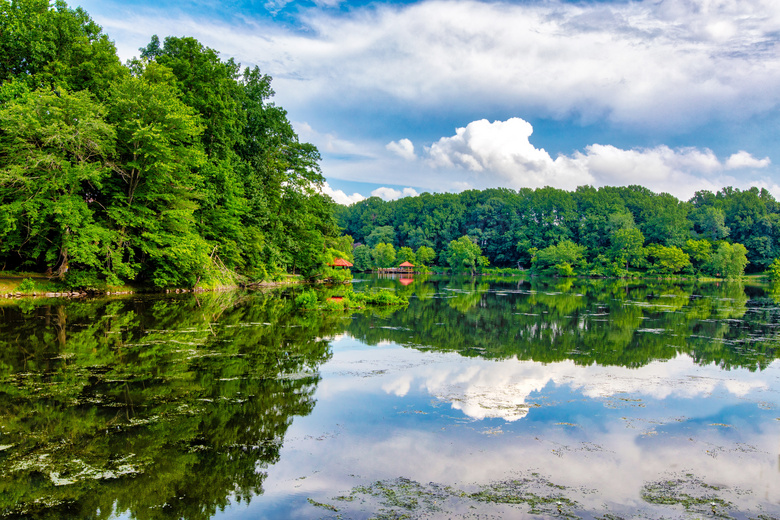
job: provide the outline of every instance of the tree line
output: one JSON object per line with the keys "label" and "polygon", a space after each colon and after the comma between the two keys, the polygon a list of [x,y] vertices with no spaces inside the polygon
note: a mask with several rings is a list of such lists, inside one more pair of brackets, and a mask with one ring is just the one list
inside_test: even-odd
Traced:
{"label": "tree line", "polygon": [[[488,264],[498,267],[530,268],[541,273],[564,275],[585,274],[600,276],[622,276],[633,270],[661,274],[680,273],[732,277],[748,272],[765,272],[780,256],[780,205],[766,189],[751,188],[747,190],[726,187],[717,192],[699,191],[687,202],[666,193],[657,194],[642,186],[600,187],[582,186],[573,191],[551,188],[511,190],[504,188],[433,194],[428,193],[388,202],[374,197],[337,209],[339,223],[354,240],[356,265],[364,266],[370,260],[376,266],[391,254],[376,255],[377,248],[405,250],[404,260],[411,252],[423,251],[425,256],[421,263],[472,269]],[[453,253],[455,247],[468,241],[477,247],[471,255]]]}
{"label": "tree line", "polygon": [[287,272],[311,274],[327,262],[328,241],[339,237],[331,199],[319,193],[323,180],[315,146],[300,142],[284,110],[272,102],[271,78],[256,68],[245,68],[189,37],[153,37],[137,58],[121,64],[114,45],[83,9],[43,0],[0,0],[0,269],[48,272],[78,286],[133,281],[162,287],[204,285],[263,279]]}

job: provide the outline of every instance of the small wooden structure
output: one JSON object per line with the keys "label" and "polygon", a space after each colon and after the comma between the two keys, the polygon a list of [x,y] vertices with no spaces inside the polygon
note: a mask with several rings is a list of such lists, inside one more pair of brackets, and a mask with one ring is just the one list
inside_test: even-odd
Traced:
{"label": "small wooden structure", "polygon": [[407,273],[412,273],[414,265],[407,261],[404,262],[398,267],[403,268],[402,272]]}
{"label": "small wooden structure", "polygon": [[346,260],[341,258],[336,258],[332,263],[328,264],[331,267],[343,267],[348,268],[353,266],[353,264]]}

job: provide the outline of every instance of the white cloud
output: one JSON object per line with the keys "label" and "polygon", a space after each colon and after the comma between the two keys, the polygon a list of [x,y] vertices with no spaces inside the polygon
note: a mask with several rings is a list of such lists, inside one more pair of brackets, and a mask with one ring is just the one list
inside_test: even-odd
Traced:
{"label": "white cloud", "polygon": [[[685,148],[673,149],[663,145],[654,148],[625,150],[611,145],[594,144],[569,156],[560,155],[554,159],[543,149],[535,148],[529,140],[533,130],[529,123],[519,118],[513,118],[506,121],[475,121],[463,128],[458,128],[455,135],[443,138],[425,149],[425,161],[431,168],[469,171],[477,186],[506,186],[514,188],[552,186],[570,190],[587,183],[596,186],[638,184],[659,192],[668,192],[683,199],[688,199],[699,189],[717,190],[724,186],[742,184],[723,173],[727,170],[767,167],[770,163],[769,157],[759,160],[743,150],[733,155],[722,163],[710,149]],[[772,190],[777,190],[777,185],[773,183]]]}
{"label": "white cloud", "polygon": [[322,193],[331,197],[337,204],[348,205],[365,199],[365,197],[358,193],[353,193],[352,195],[348,195],[342,190],[334,190],[326,181],[322,187]]}
{"label": "white cloud", "polygon": [[486,120],[475,121],[463,128],[457,128],[455,136],[442,138],[426,150],[428,164],[433,167],[443,167],[448,168],[459,167],[488,176],[496,177],[499,182],[512,187],[540,187],[551,185],[572,189],[579,185],[594,183],[594,178],[574,161],[564,157],[553,160],[545,150],[536,148],[528,141],[533,129],[529,123],[519,118],[512,118],[506,121],[498,121],[491,123]]}
{"label": "white cloud", "polygon": [[386,149],[391,152],[406,160],[413,160],[417,158],[414,150],[414,146],[411,140],[405,138],[398,141],[392,141],[386,145]]}
{"label": "white cloud", "polygon": [[771,162],[768,157],[761,159],[756,159],[749,153],[745,151],[739,151],[728,158],[725,165],[727,169],[756,168],[766,168]]}
{"label": "white cloud", "polygon": [[683,3],[646,1],[608,5],[536,2],[513,5],[504,3],[429,1],[402,7],[383,7],[360,11],[351,17],[312,17],[308,21],[316,36],[288,65],[318,76],[338,62],[338,81],[344,88],[364,91],[369,88],[415,104],[447,106],[455,102],[472,106],[490,103],[534,109],[539,115],[564,117],[576,113],[588,120],[603,117],[622,123],[671,127],[699,122],[717,114],[745,115],[762,111],[780,101],[780,58],[774,50],[780,25],[780,8],[762,0],[735,2],[688,1],[670,17],[668,4]]}
{"label": "white cloud", "polygon": [[372,191],[370,195],[379,197],[386,201],[399,199],[405,197],[413,197],[418,195],[418,192],[412,188],[408,187],[400,191],[392,188],[386,187],[381,187]]}
{"label": "white cloud", "polygon": [[377,5],[353,9],[347,15],[317,8],[302,12],[303,30],[290,30],[247,19],[224,21],[197,19],[184,14],[106,15],[97,18],[111,36],[120,39],[123,58],[131,57],[152,33],[168,34],[172,26],[247,64],[256,64],[274,77],[277,89],[286,103],[351,104],[390,97],[417,106],[448,108],[492,106],[523,110],[523,114],[550,117],[578,116],[587,121],[603,118],[624,124],[675,129],[717,118],[742,118],[776,108],[780,102],[780,55],[777,35],[780,30],[780,3],[770,0],[647,0],[612,4],[547,1],[515,3],[432,0],[401,6]]}

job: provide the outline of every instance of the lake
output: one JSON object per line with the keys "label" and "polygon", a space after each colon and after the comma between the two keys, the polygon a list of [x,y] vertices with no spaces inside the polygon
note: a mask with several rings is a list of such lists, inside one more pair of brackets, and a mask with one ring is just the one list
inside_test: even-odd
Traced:
{"label": "lake", "polygon": [[[780,518],[780,295],[759,284],[475,277],[456,278],[415,275],[409,279],[357,277],[354,291],[386,289],[409,297],[409,306],[348,312],[299,310],[294,301],[301,288],[200,294],[5,301],[0,305],[0,515],[4,518],[184,519],[559,518]],[[346,287],[323,288],[321,298],[343,295]]]}

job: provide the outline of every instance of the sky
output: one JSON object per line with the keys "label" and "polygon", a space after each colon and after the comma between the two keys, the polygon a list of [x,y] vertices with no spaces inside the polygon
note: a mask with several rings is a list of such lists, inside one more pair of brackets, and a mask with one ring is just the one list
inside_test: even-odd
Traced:
{"label": "sky", "polygon": [[444,0],[352,2],[337,0],[170,0],[76,0],[69,5],[83,7],[115,43],[121,59],[136,57],[152,36],[190,36],[245,66],[256,66],[273,78],[274,102],[285,109],[301,140],[315,144],[322,154],[323,190],[345,205],[373,195],[387,200],[428,192],[454,192],[495,187],[519,188],[640,185],[687,200],[700,190],[765,188],[780,200],[780,2],[773,0],[528,0],[506,1]]}

